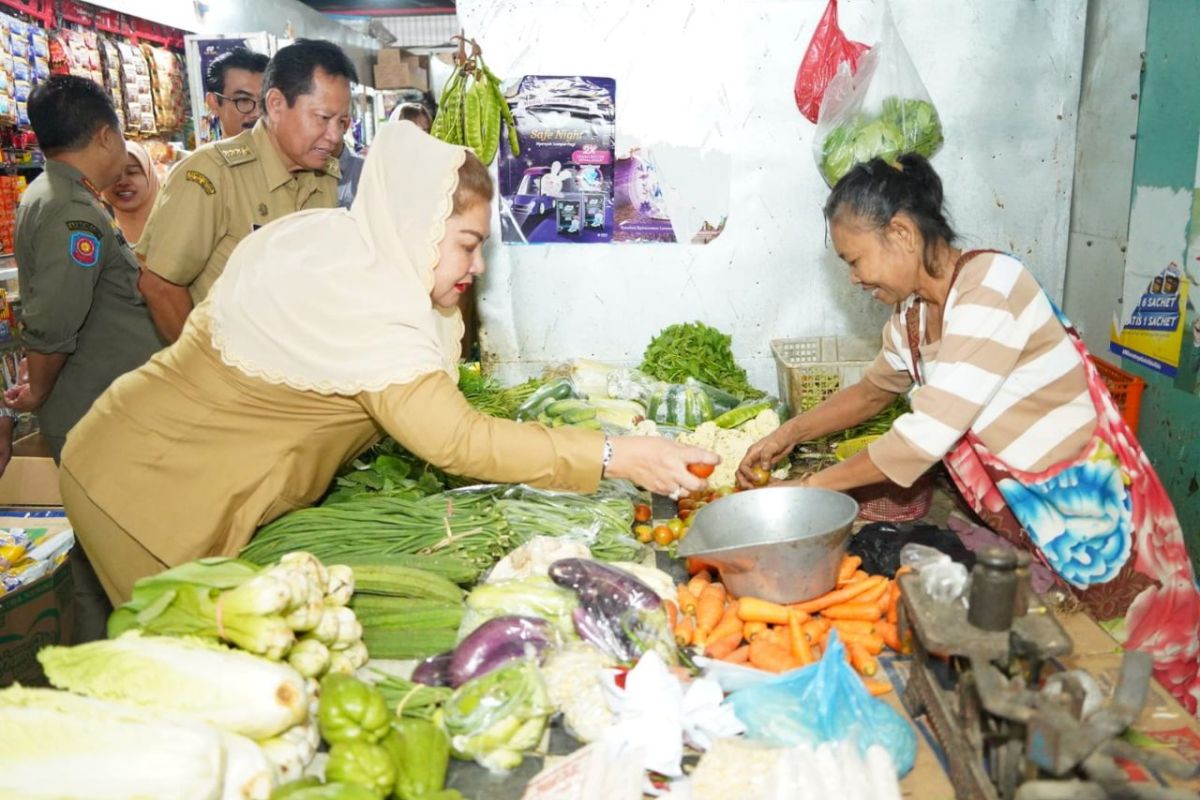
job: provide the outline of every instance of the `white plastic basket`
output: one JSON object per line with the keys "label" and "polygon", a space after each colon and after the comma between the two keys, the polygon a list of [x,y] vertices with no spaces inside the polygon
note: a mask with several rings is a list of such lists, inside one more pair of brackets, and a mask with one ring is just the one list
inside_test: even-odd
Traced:
{"label": "white plastic basket", "polygon": [[794,414],[807,411],[841,389],[858,382],[866,369],[879,353],[880,345],[878,341],[842,336],[776,339],[771,341],[771,349],[776,363],[779,397],[786,401]]}

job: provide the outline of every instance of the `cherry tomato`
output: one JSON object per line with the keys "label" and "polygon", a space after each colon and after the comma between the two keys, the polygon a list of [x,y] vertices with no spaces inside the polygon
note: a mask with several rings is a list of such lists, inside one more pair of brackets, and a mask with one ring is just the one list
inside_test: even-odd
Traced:
{"label": "cherry tomato", "polygon": [[633,528],[634,533],[638,541],[642,543],[648,543],[653,540],[653,529],[650,525],[646,525],[638,525]]}
{"label": "cherry tomato", "polygon": [[769,471],[759,465],[752,468],[751,475],[752,483],[757,487],[765,486],[769,483],[771,476]]}
{"label": "cherry tomato", "polygon": [[666,527],[670,529],[673,535],[676,536],[683,530],[684,526],[683,520],[679,518],[673,518],[666,523]]}
{"label": "cherry tomato", "polygon": [[653,529],[653,538],[656,543],[661,546],[668,546],[675,538],[675,534],[672,529],[665,525],[660,525]]}
{"label": "cherry tomato", "polygon": [[735,486],[725,486],[714,493],[712,500],[716,500],[730,495],[736,492],[737,490]]}
{"label": "cherry tomato", "polygon": [[652,510],[650,506],[643,504],[636,504],[634,518],[638,522],[647,522],[651,520],[652,516]]}
{"label": "cherry tomato", "polygon": [[682,509],[678,511],[678,518],[685,522],[690,519],[693,515],[695,509]]}
{"label": "cherry tomato", "polygon": [[687,470],[697,477],[705,479],[712,475],[715,468],[714,465],[705,463],[694,463],[688,465]]}
{"label": "cherry tomato", "polygon": [[689,510],[694,510],[700,501],[689,497],[678,500],[677,507],[680,511]]}

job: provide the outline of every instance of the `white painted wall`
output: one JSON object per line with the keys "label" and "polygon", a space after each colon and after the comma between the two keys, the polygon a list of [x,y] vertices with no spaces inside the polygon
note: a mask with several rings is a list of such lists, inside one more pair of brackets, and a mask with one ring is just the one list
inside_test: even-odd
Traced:
{"label": "white painted wall", "polygon": [[1076,149],[1076,166],[1063,308],[1083,337],[1090,351],[1118,364],[1120,359],[1108,352],[1110,325],[1123,289],[1128,238],[1141,78],[1141,58],[1145,49],[1149,0],[1091,0],[1089,6]]}
{"label": "white painted wall", "polygon": [[[458,15],[468,35],[477,37],[494,72],[513,79],[525,74],[589,74],[616,78],[619,135],[728,151],[733,157],[730,216],[725,233],[709,245],[507,246],[492,242],[487,249],[489,272],[479,299],[485,349],[506,378],[536,372],[546,365],[582,355],[617,362],[637,361],[651,336],[667,324],[699,318],[733,335],[735,353],[763,389],[776,385],[768,340],[779,337],[849,334],[876,337],[887,311],[849,286],[845,268],[826,247],[821,207],[827,192],[810,153],[813,128],[797,111],[791,95],[795,72],[826,0],[610,0],[604,3],[559,0],[458,0]],[[948,142],[933,161],[945,178],[952,216],[968,245],[1002,247],[1020,253],[1054,296],[1061,299],[1067,248],[1086,0],[894,0],[893,7],[900,31],[942,117]],[[841,0],[842,24],[853,39],[875,42],[882,0]]]}

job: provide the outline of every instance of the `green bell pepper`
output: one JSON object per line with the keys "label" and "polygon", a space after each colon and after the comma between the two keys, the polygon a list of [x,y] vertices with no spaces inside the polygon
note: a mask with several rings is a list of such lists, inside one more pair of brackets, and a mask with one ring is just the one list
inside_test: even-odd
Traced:
{"label": "green bell pepper", "polygon": [[330,745],[345,742],[365,741],[371,743],[378,742],[390,729],[392,714],[381,692],[376,688],[352,676],[339,673],[331,673],[321,681],[318,719],[321,735]]}
{"label": "green bell pepper", "polygon": [[391,754],[382,746],[364,741],[338,742],[330,748],[328,760],[325,767],[325,775],[328,780],[356,784],[371,790],[381,797],[386,797],[393,791],[396,775],[396,768]]}
{"label": "green bell pepper", "polygon": [[393,723],[393,730],[380,742],[393,756],[396,767],[396,781],[393,796],[394,800],[424,800],[442,789],[446,779],[450,754],[448,737],[439,727],[429,721],[413,718],[400,718]]}

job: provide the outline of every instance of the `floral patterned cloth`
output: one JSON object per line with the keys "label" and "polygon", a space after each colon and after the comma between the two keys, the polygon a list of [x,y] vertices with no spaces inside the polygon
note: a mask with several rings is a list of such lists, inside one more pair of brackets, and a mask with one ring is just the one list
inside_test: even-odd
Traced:
{"label": "floral patterned cloth", "polygon": [[969,431],[944,460],[961,493],[988,526],[1015,545],[1031,551],[1067,583],[1096,620],[1125,616],[1126,647],[1147,652],[1155,659],[1155,677],[1194,715],[1200,702],[1200,596],[1177,516],[1160,480],[1116,406],[1077,333],[1055,305],[1055,310],[1082,360],[1098,420],[1091,445],[1079,457],[1035,474],[1017,470],[1003,463]]}

